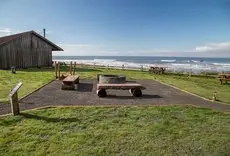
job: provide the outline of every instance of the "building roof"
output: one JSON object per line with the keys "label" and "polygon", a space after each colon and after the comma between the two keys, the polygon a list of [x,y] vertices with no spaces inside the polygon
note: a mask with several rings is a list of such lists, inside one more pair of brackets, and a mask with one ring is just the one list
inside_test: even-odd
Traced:
{"label": "building roof", "polygon": [[0,47],[12,41],[13,40],[17,39],[17,38],[27,34],[29,33],[34,35],[38,37],[44,41],[48,44],[52,46],[52,50],[55,51],[63,51],[63,49],[58,46],[42,36],[34,31],[27,31],[29,32],[25,32],[12,35],[1,37],[0,38]]}

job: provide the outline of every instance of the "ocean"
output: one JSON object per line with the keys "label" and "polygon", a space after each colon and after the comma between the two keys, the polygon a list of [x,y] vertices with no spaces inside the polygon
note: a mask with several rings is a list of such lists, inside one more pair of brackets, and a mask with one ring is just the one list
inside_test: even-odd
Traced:
{"label": "ocean", "polygon": [[162,66],[166,67],[167,70],[175,72],[191,72],[195,73],[206,72],[229,72],[230,70],[230,58],[209,58],[187,57],[167,57],[139,56],[53,56],[53,61],[58,61],[67,63],[71,61],[76,61],[76,63],[81,64],[97,65],[104,66],[116,67],[121,68],[123,64],[124,68],[140,69],[141,67],[145,68],[149,68],[151,66]]}

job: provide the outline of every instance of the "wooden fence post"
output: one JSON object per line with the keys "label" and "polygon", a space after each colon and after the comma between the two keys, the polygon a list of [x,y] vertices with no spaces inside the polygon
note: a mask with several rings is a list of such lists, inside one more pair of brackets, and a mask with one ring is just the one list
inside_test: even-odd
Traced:
{"label": "wooden fence post", "polygon": [[124,70],[124,64],[122,64],[122,70]]}
{"label": "wooden fence post", "polygon": [[193,76],[192,75],[192,68],[189,73],[189,77]]}
{"label": "wooden fence post", "polygon": [[60,80],[60,62],[58,62],[58,77]]}
{"label": "wooden fence post", "polygon": [[70,75],[72,75],[72,60],[70,63]]}
{"label": "wooden fence post", "polygon": [[141,72],[143,72],[143,65],[141,65]]}
{"label": "wooden fence post", "polygon": [[15,115],[19,115],[20,113],[18,99],[18,91],[19,89],[22,85],[21,81],[20,83],[19,83],[14,87],[16,88],[13,88],[9,95],[10,99],[12,114]]}
{"label": "wooden fence post", "polygon": [[57,80],[58,74],[57,75],[58,72],[58,68],[57,70],[58,66],[58,65],[56,61],[55,62],[54,66],[55,64],[55,77]]}
{"label": "wooden fence post", "polygon": [[73,75],[75,75],[76,66],[76,62],[74,62],[74,63]]}

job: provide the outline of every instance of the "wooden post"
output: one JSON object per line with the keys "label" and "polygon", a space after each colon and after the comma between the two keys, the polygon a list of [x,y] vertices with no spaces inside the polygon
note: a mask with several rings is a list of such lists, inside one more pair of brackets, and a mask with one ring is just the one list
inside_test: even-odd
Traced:
{"label": "wooden post", "polygon": [[70,63],[70,75],[72,75],[72,60]]}
{"label": "wooden post", "polygon": [[141,72],[143,72],[143,65],[141,65]]}
{"label": "wooden post", "polygon": [[58,65],[56,61],[55,62],[54,66],[55,64],[55,77],[57,80],[58,77],[58,73],[57,75],[58,71]]}
{"label": "wooden post", "polygon": [[213,94],[213,101],[217,101],[217,95],[216,90]]}
{"label": "wooden post", "polygon": [[9,95],[10,99],[12,114],[15,115],[19,115],[20,113],[18,99],[18,91],[19,89],[22,85],[21,81],[20,83],[19,83],[14,87],[16,88],[13,88]]}
{"label": "wooden post", "polygon": [[124,63],[122,66],[122,70],[124,70]]}
{"label": "wooden post", "polygon": [[75,75],[76,66],[76,62],[74,62],[74,66],[73,75]]}
{"label": "wooden post", "polygon": [[60,80],[60,62],[58,62],[58,77]]}
{"label": "wooden post", "polygon": [[109,69],[109,63],[107,67],[108,67],[108,71]]}

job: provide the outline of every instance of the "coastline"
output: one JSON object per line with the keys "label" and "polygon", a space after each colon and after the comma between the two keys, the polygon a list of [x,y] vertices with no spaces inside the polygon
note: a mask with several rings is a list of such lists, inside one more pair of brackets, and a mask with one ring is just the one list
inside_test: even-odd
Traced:
{"label": "coastline", "polygon": [[76,62],[78,64],[84,64],[94,66],[99,66],[113,68],[122,69],[122,66],[127,69],[134,70],[138,70],[142,68],[144,69],[142,70],[148,70],[151,66],[158,67],[163,67],[167,69],[167,71],[169,71],[175,73],[191,73],[195,74],[204,73],[215,73],[230,72],[230,58],[206,58],[184,57],[144,57],[140,56],[140,57],[127,56],[121,57],[123,56],[58,56],[54,56],[52,61],[56,61],[63,62],[67,64],[69,64],[72,60],[72,62]]}
{"label": "coastline", "polygon": [[[91,68],[108,69],[118,70],[135,71],[139,71],[148,72],[150,67],[143,67],[142,69],[141,65],[139,68],[129,67],[123,66],[125,67],[119,66],[121,67],[116,66],[112,66],[108,65],[107,66],[103,65],[91,64],[77,63],[77,61],[76,61],[72,61],[72,64],[74,64],[74,62],[76,62],[76,68]],[[220,72],[214,72],[216,71],[210,72],[203,72],[205,71],[199,72],[192,72],[191,70],[185,71],[175,71],[171,70],[164,66],[159,66],[161,65],[155,67],[162,67],[166,68],[165,74],[172,74],[181,75],[196,76],[200,76],[217,77],[219,73]],[[68,61],[52,61],[55,62],[60,62],[62,66],[63,65],[70,66],[70,62]]]}

